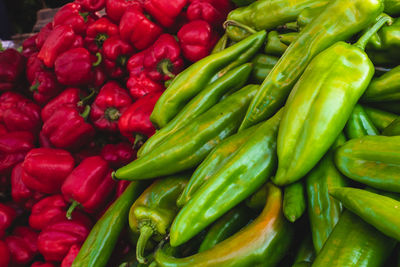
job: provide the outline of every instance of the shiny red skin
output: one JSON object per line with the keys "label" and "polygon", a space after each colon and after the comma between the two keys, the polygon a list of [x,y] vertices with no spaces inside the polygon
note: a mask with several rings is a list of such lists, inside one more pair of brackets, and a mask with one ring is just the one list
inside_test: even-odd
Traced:
{"label": "shiny red skin", "polygon": [[32,229],[28,227],[22,226],[17,226],[14,230],[12,234],[5,238],[5,241],[10,252],[11,258],[11,262],[14,264],[26,264],[32,261],[38,253],[37,241],[38,239],[38,233]]}
{"label": "shiny red skin", "polygon": [[62,195],[58,194],[56,195],[52,195],[44,198],[39,201],[32,207],[30,216],[29,217],[29,225],[34,229],[41,230],[54,221],[61,220],[65,218],[68,204],[64,199]]}
{"label": "shiny red skin", "polygon": [[187,5],[187,0],[173,0],[175,1],[167,0],[145,0],[143,4],[144,9],[156,20],[164,27],[168,28],[172,26],[175,22],[176,18],[182,11],[182,9]]}
{"label": "shiny red skin", "polygon": [[102,17],[88,25],[86,31],[85,44],[89,51],[93,53],[97,52],[102,48],[104,41],[110,37],[115,36],[119,34],[119,30],[118,26],[105,17]]}
{"label": "shiny red skin", "polygon": [[25,63],[25,57],[15,49],[10,48],[0,52],[0,92],[12,90],[15,86],[18,81],[23,78],[22,75],[24,73]]}
{"label": "shiny red skin", "polygon": [[[121,167],[125,165],[134,160],[136,156],[136,152],[133,148],[131,144],[127,143],[120,143],[116,144],[106,144],[102,149],[100,154],[102,158],[106,160],[113,169],[116,169]],[[119,181],[118,186],[120,183]]]}

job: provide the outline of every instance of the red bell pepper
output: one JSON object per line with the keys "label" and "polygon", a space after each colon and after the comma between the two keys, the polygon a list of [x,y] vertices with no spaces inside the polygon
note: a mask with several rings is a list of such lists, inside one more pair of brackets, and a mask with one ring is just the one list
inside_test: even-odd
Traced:
{"label": "red bell pepper", "polygon": [[43,71],[45,70],[45,66],[43,63],[43,61],[38,58],[38,53],[34,53],[28,58],[26,66],[26,77],[28,81],[30,84],[34,83],[35,80],[38,73]]}
{"label": "red bell pepper", "polygon": [[5,267],[9,266],[10,260],[11,257],[10,252],[7,245],[4,241],[0,240],[0,266]]}
{"label": "red bell pepper", "polygon": [[94,156],[85,159],[73,170],[64,182],[61,189],[65,199],[68,201],[72,201],[72,204],[67,212],[67,217],[71,219],[71,214],[75,207],[79,205],[83,207],[88,212],[92,213],[100,209],[105,203],[113,191],[115,186],[115,182],[111,176],[112,170],[104,159],[99,156]]}
{"label": "red bell pepper", "polygon": [[181,13],[182,9],[186,6],[188,0],[173,0],[175,1],[167,0],[144,0],[144,9],[153,17],[163,26],[167,28],[172,26],[175,22],[177,16]]}
{"label": "red bell pepper", "polygon": [[124,41],[118,36],[114,36],[109,38],[103,43],[102,52],[104,59],[104,65],[107,71],[109,76],[114,79],[118,79],[126,75],[126,65],[128,58],[132,55],[133,51],[133,47],[128,43]]}
{"label": "red bell pepper", "polygon": [[121,133],[129,139],[130,141],[135,143],[135,146],[140,146],[143,141],[155,133],[155,129],[153,125],[150,120],[150,116],[156,103],[160,96],[161,96],[162,92],[154,92],[146,95],[139,99],[130,106],[122,115],[119,121],[118,125]]}
{"label": "red bell pepper", "polygon": [[38,238],[38,234],[32,229],[28,227],[21,226],[17,226],[13,232],[11,236],[6,237],[5,241],[7,245],[10,252],[11,258],[11,262],[16,265],[17,264],[26,264],[32,261],[38,253],[38,248],[37,244]]}
{"label": "red bell pepper", "polygon": [[29,267],[57,267],[53,264],[48,262],[40,262],[39,261],[32,263],[33,264]]}
{"label": "red bell pepper", "polygon": [[116,189],[116,198],[118,198],[125,190],[129,185],[131,181],[125,180],[119,180]]}
{"label": "red bell pepper", "polygon": [[88,25],[86,31],[85,44],[90,52],[95,53],[99,51],[102,47],[104,42],[110,37],[118,35],[119,31],[118,26],[113,23],[106,17],[102,17]]}
{"label": "red bell pepper", "polygon": [[121,19],[119,26],[120,35],[122,39],[126,41],[131,43],[136,49],[142,50],[150,46],[156,40],[158,36],[162,34],[162,28],[147,18],[143,11],[140,7],[131,7],[126,10]]}
{"label": "red bell pepper", "polygon": [[99,140],[95,140],[97,139],[97,136],[95,136],[92,140],[81,149],[73,154],[76,164],[80,164],[83,160],[89,157],[96,156],[100,154],[101,148],[104,145]]}
{"label": "red bell pepper", "polygon": [[141,5],[140,1],[130,0],[106,0],[106,10],[107,16],[113,20],[114,22],[118,23],[125,12],[129,7],[140,7]]}
{"label": "red bell pepper", "polygon": [[16,132],[11,132],[0,135],[0,174],[6,175],[9,174],[13,167],[20,162],[24,160],[25,156],[30,150],[34,148],[34,140],[33,136],[30,132],[24,131],[14,131]]}
{"label": "red bell pepper", "polygon": [[4,51],[0,51],[0,92],[4,91],[8,91],[16,88],[14,88],[19,80],[23,78],[20,75],[24,73],[25,61],[25,57],[15,49],[9,48]]}
{"label": "red bell pepper", "polygon": [[229,0],[191,0],[189,5],[187,9],[187,17],[190,21],[197,20],[202,20],[206,21],[215,28],[222,28],[222,24],[226,18],[229,11],[233,8]]}
{"label": "red bell pepper", "polygon": [[75,3],[77,3],[81,5],[82,7],[82,9],[92,12],[98,11],[104,8],[105,6],[105,0],[75,0]]}
{"label": "red bell pepper", "polygon": [[150,93],[162,91],[164,90],[164,86],[158,82],[156,82],[149,78],[146,73],[142,72],[138,76],[131,74],[127,82],[127,87],[129,91],[131,96],[136,100]]}
{"label": "red bell pepper", "polygon": [[53,28],[59,25],[65,25],[69,26],[73,29],[75,33],[80,35],[86,32],[87,23],[85,23],[93,20],[87,12],[83,12],[81,4],[76,3],[68,3],[60,8],[54,16],[53,21]]}
{"label": "red bell pepper", "polygon": [[39,230],[43,230],[46,226],[55,221],[59,220],[63,220],[66,216],[67,204],[62,195],[53,195],[42,199],[33,206],[31,210],[31,213],[29,217],[29,225],[33,228]]}
{"label": "red bell pepper", "polygon": [[46,104],[49,100],[59,94],[62,89],[62,88],[58,82],[56,77],[54,73],[51,71],[42,71],[37,73],[34,81],[29,89],[33,93],[33,97],[36,102],[41,105],[42,105]]}
{"label": "red bell pepper", "polygon": [[6,230],[11,226],[13,222],[16,217],[17,213],[11,206],[6,205],[2,203],[0,203],[0,237],[1,239],[4,235]]}
{"label": "red bell pepper", "polygon": [[6,127],[2,124],[0,124],[0,135],[7,133],[7,131]]}
{"label": "red bell pepper", "polygon": [[132,102],[131,98],[125,89],[121,88],[119,84],[114,81],[110,81],[103,86],[97,96],[95,100],[91,106],[90,118],[93,123],[98,129],[103,130],[114,131],[118,131],[118,121],[123,112],[129,107]]}
{"label": "red bell pepper", "polygon": [[36,43],[37,48],[40,50],[44,43],[51,33],[53,29],[53,25],[52,22],[51,22],[42,27],[41,29],[37,36],[35,41]]}
{"label": "red bell pepper", "polygon": [[17,93],[11,92],[4,92],[0,97],[0,123],[4,125],[8,131],[29,131],[35,134],[39,131],[41,125],[40,116],[40,107],[32,101]]}
{"label": "red bell pepper", "polygon": [[75,34],[73,30],[70,26],[66,25],[61,25],[54,28],[49,35],[43,44],[37,57],[42,60],[46,67],[52,68],[57,57],[64,52],[72,48],[79,47],[83,46],[83,40],[81,36]]}
{"label": "red bell pepper", "polygon": [[185,58],[193,62],[197,61],[204,57],[208,55],[218,39],[216,34],[208,22],[201,20],[196,20],[190,22],[186,24],[178,31],[177,36]]}
{"label": "red bell pepper", "polygon": [[70,88],[66,89],[56,97],[50,101],[47,105],[42,108],[41,113],[41,117],[44,122],[48,120],[53,114],[59,108],[65,104],[69,104],[78,105],[78,103],[83,95],[83,93],[80,89],[76,88]]}
{"label": "red bell pepper", "polygon": [[59,149],[43,148],[36,148],[29,151],[24,160],[22,166],[22,180],[27,187],[36,191],[51,194],[60,192],[61,186],[64,181],[74,168],[74,160],[71,154],[67,151]]}
{"label": "red bell pepper", "polygon": [[81,246],[76,244],[75,244],[71,246],[67,254],[62,261],[60,267],[68,267],[72,266],[72,264],[74,260],[78,254],[80,250]]}
{"label": "red bell pepper", "polygon": [[116,169],[121,167],[127,164],[135,159],[136,155],[136,153],[133,149],[131,144],[127,143],[120,143],[116,144],[106,144],[102,149],[100,154],[104,160],[106,160],[113,169]]}
{"label": "red bell pepper", "polygon": [[43,134],[55,147],[75,150],[79,148],[90,140],[95,135],[95,131],[92,125],[86,122],[86,118],[88,117],[90,110],[90,106],[86,106],[85,110],[80,114],[79,109],[76,105],[70,104],[64,104],[57,109],[44,123],[42,129]]}
{"label": "red bell pepper", "polygon": [[92,56],[86,48],[79,47],[67,51],[58,56],[54,64],[54,68],[57,79],[61,84],[69,86],[80,86],[89,84],[93,78],[93,74],[92,67],[98,66],[101,62],[101,57],[100,53],[97,53],[97,58]]}
{"label": "red bell pepper", "polygon": [[26,58],[28,58],[33,54],[38,52],[38,49],[36,45],[36,39],[38,35],[39,34],[35,34],[28,38],[23,41],[22,46],[22,55]]}
{"label": "red bell pepper", "polygon": [[93,69],[92,80],[90,83],[93,87],[94,88],[100,88],[106,82],[107,78],[107,76],[103,67],[102,66],[101,64]]}
{"label": "red bell pepper", "polygon": [[64,218],[63,220],[54,222],[50,224],[44,229],[40,232],[38,239],[38,247],[39,251],[44,257],[46,261],[54,261],[58,262],[62,261],[67,254],[72,245],[76,244],[81,245],[84,241],[89,233],[91,228],[91,223],[89,218],[85,215],[75,211],[74,216],[71,220]]}

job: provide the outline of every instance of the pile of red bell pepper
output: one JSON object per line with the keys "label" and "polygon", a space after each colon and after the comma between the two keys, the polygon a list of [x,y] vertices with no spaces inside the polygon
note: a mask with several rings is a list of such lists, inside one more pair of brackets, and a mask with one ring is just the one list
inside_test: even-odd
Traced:
{"label": "pile of red bell pepper", "polygon": [[94,223],[128,185],[127,181],[116,182],[111,177],[112,171],[130,162],[135,158],[138,147],[156,131],[149,118],[157,100],[165,89],[165,83],[190,64],[208,55],[222,33],[222,23],[233,6],[229,0],[77,0],[60,8],[52,21],[23,43],[21,52],[11,48],[0,52],[0,266],[70,266]]}

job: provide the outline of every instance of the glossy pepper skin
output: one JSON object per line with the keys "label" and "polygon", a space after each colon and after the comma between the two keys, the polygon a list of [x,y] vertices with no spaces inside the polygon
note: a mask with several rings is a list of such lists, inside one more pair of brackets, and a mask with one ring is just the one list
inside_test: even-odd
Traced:
{"label": "glossy pepper skin", "polygon": [[89,51],[93,53],[99,52],[102,47],[105,41],[109,38],[113,36],[117,36],[119,33],[119,29],[117,25],[113,23],[106,17],[103,17],[94,21],[88,25],[86,29],[85,44]]}
{"label": "glossy pepper skin", "polygon": [[293,233],[293,229],[289,222],[285,219],[282,213],[282,194],[280,189],[270,184],[268,186],[268,196],[265,207],[260,215],[250,224],[237,233],[208,250],[185,258],[176,258],[166,255],[164,251],[160,249],[155,252],[155,260],[157,264],[163,267],[170,266],[251,266],[263,265],[270,266],[276,266],[286,253],[292,241]]}
{"label": "glossy pepper skin", "polygon": [[31,213],[29,217],[29,224],[33,229],[40,230],[44,229],[48,225],[53,221],[59,220],[63,220],[65,218],[67,207],[67,203],[64,199],[62,195],[58,194],[57,195],[53,195],[46,197],[42,199],[32,206]]}
{"label": "glossy pepper skin", "polygon": [[137,260],[141,263],[146,263],[147,261],[144,255],[145,249],[149,239],[152,239],[158,241],[167,235],[169,228],[179,209],[176,205],[176,200],[186,185],[189,177],[187,173],[186,175],[178,175],[165,178],[156,181],[143,192],[140,196],[133,204],[130,209],[129,216],[129,226],[134,234],[139,235],[138,242],[136,246],[136,254]]}
{"label": "glossy pepper skin", "polygon": [[67,88],[61,92],[58,96],[54,98],[42,108],[41,113],[41,117],[44,122],[48,120],[53,114],[56,110],[65,104],[70,104],[77,105],[84,93],[81,89],[77,88]]}
{"label": "glossy pepper skin", "polygon": [[0,52],[0,92],[12,90],[16,85],[24,71],[25,60],[24,56],[15,49],[10,48]]}
{"label": "glossy pepper skin", "polygon": [[[296,40],[292,43],[274,68],[268,75],[262,84],[257,95],[251,103],[241,127],[243,129],[251,125],[269,117],[278,109],[283,105],[292,88],[300,76],[315,56],[338,41],[347,39],[356,33],[365,28],[375,20],[382,11],[383,5],[382,1],[371,0],[366,2],[362,0],[352,1],[340,0],[336,0],[329,3],[327,6],[312,23],[306,26],[301,32]],[[342,21],[341,25],[337,25],[336,21]]]}
{"label": "glossy pepper skin", "polygon": [[129,180],[146,179],[167,175],[190,169],[198,165],[208,154],[211,150],[223,140],[237,131],[238,124],[242,120],[243,112],[259,87],[256,85],[248,85],[217,104],[185,126],[167,138],[164,142],[147,154],[127,165],[117,170],[115,174],[116,178]]}
{"label": "glossy pepper skin", "polygon": [[279,34],[277,31],[270,31],[268,34],[267,38],[267,42],[264,48],[264,52],[269,55],[279,56],[279,57],[285,52],[288,47],[289,46],[280,41]]}
{"label": "glossy pepper skin", "polygon": [[348,120],[344,129],[344,131],[348,139],[352,139],[361,137],[367,135],[378,135],[379,133],[372,121],[367,114],[364,109],[360,104],[356,104]]}
{"label": "glossy pepper skin", "polygon": [[41,105],[45,105],[49,100],[57,95],[61,92],[62,88],[60,84],[59,84],[55,75],[52,71],[42,71],[35,74],[35,79],[33,83],[29,89],[32,92],[34,100]]}
{"label": "glossy pepper skin", "polygon": [[23,41],[22,46],[22,55],[26,58],[28,58],[33,54],[38,52],[38,48],[36,44],[36,39],[38,35],[39,34],[35,34],[28,38]]}
{"label": "glossy pepper skin", "polygon": [[[266,33],[264,32],[259,32],[232,46],[218,53],[206,57],[187,68],[178,75],[174,79],[155,106],[151,116],[151,121],[155,124],[156,128],[162,128],[185,106],[188,101],[198,94],[217,72],[228,65],[233,62],[243,53],[249,49],[259,49],[265,39]],[[246,54],[247,58],[241,58],[246,61],[238,64],[240,65],[248,61],[256,52],[252,50],[253,54]]]}
{"label": "glossy pepper skin", "polygon": [[26,67],[25,75],[27,79],[30,84],[34,83],[35,79],[37,74],[41,72],[45,69],[45,65],[44,65],[42,60],[37,57],[38,56],[38,52],[36,52],[29,56],[27,60]]}
{"label": "glossy pepper skin", "polygon": [[336,151],[335,156],[335,164],[341,172],[351,179],[376,188],[392,192],[400,192],[400,188],[398,182],[400,177],[398,175],[400,166],[399,162],[400,158],[399,149],[399,142],[400,136],[364,136],[364,137],[353,139],[347,142]]}
{"label": "glossy pepper skin", "polygon": [[[182,244],[191,238],[221,216],[231,208],[235,206],[255,192],[263,184],[268,180],[273,173],[276,166],[276,139],[278,127],[282,116],[282,110],[272,118],[261,125],[226,163],[200,188],[178,214],[171,227],[170,236],[170,245],[177,246]],[[262,152],[257,148],[263,147]]]}
{"label": "glossy pepper skin", "polygon": [[389,101],[400,100],[400,66],[394,68],[388,72],[377,78],[373,79],[370,85],[369,85],[362,98],[362,102],[376,102]]}
{"label": "glossy pepper skin", "polygon": [[181,13],[182,9],[186,6],[188,0],[177,0],[173,1],[165,0],[147,0],[143,2],[143,6],[146,11],[158,22],[164,27],[168,28],[172,26],[175,22],[177,16]]}
{"label": "glossy pepper skin", "polygon": [[340,217],[343,210],[343,207],[341,203],[330,196],[329,191],[333,188],[346,186],[348,183],[347,179],[338,171],[334,164],[333,158],[335,149],[346,141],[345,136],[341,134],[327,153],[317,165],[305,178],[305,185],[307,196],[308,216],[310,224],[313,246],[314,250],[318,254],[331,233]]}
{"label": "glossy pepper skin", "polygon": [[59,25],[66,25],[71,27],[75,33],[80,35],[85,33],[87,26],[86,22],[87,22],[89,18],[89,14],[82,12],[82,6],[75,2],[73,3],[69,3],[61,7],[54,16],[53,21],[53,28]]}
{"label": "glossy pepper skin", "polygon": [[127,81],[126,86],[129,91],[129,92],[133,99],[139,99],[144,96],[148,94],[151,94],[162,91],[164,90],[164,86],[159,82],[157,82],[151,79],[145,72],[142,72],[138,75],[130,75],[128,80]]}
{"label": "glossy pepper skin", "polygon": [[[112,170],[104,159],[99,156],[93,156],[85,159],[69,174],[62,185],[61,190],[65,199],[73,202],[71,206],[72,208],[77,205],[82,206],[85,211],[92,213],[101,208],[113,191],[115,186],[115,182],[111,177]],[[69,209],[66,217],[71,218],[71,209]]]}
{"label": "glossy pepper skin", "polygon": [[229,92],[233,92],[244,86],[250,74],[252,67],[250,63],[247,63],[228,71],[224,76],[209,84],[196,96],[191,100],[187,104],[166,126],[159,130],[150,138],[145,143],[138,152],[139,157],[149,152],[159,144],[171,134],[172,134],[206,111],[221,100],[224,95]]}
{"label": "glossy pepper skin", "polygon": [[391,136],[393,136],[400,135],[400,119],[398,118],[395,120],[390,124],[382,131],[382,135]]}
{"label": "glossy pepper skin", "polygon": [[[338,42],[322,52],[311,61],[294,87],[285,105],[285,112],[279,129],[277,150],[279,162],[277,172],[273,180],[278,185],[287,185],[300,179],[312,169],[328,150],[344,127],[355,105],[367,87],[374,73],[373,64],[363,50],[371,35],[375,33],[382,25],[389,21],[390,17],[385,15],[367,32],[361,38],[354,46],[343,42]],[[315,80],[316,73],[324,73]],[[334,61],[334,67],[325,63]],[[337,84],[343,84],[339,88]]]}
{"label": "glossy pepper skin", "polygon": [[133,53],[134,51],[133,47],[128,43],[124,41],[118,36],[114,36],[108,38],[103,44],[102,51],[104,66],[110,77],[115,79],[120,78],[126,74],[126,67],[128,59]]}
{"label": "glossy pepper skin", "polygon": [[140,182],[131,182],[124,192],[118,198],[107,210],[103,215],[96,223],[91,230],[80,250],[71,267],[90,266],[98,266],[100,267],[107,266],[108,261],[117,242],[119,236],[127,221],[130,207],[143,191],[145,189],[146,183]]}
{"label": "glossy pepper skin", "polygon": [[7,244],[10,254],[12,263],[17,265],[18,264],[27,264],[32,261],[35,256],[37,255],[38,251],[37,241],[38,239],[38,234],[32,229],[28,227],[22,226],[18,226],[14,229],[12,234],[5,238],[5,243]]}
{"label": "glossy pepper skin", "polygon": [[346,266],[353,267],[351,266],[375,267],[382,266],[387,258],[388,258],[395,245],[396,241],[384,235],[357,216],[346,210],[344,211],[337,224],[330,235],[324,246],[313,262],[312,267],[332,266],[333,267]]}
{"label": "glossy pepper skin", "polygon": [[305,187],[301,180],[291,184],[287,186],[285,186],[284,191],[283,212],[285,217],[291,222],[293,223],[301,217],[305,211],[307,206],[306,202],[305,193]]}
{"label": "glossy pepper skin", "polygon": [[90,220],[86,215],[76,212],[71,220],[65,219],[51,223],[45,228],[41,231],[38,237],[38,247],[39,251],[44,257],[46,261],[55,261],[60,262],[67,254],[71,246],[75,244],[81,245],[85,240],[90,231],[92,224]]}
{"label": "glossy pepper skin", "polygon": [[253,65],[253,70],[251,74],[251,81],[255,83],[262,83],[274,66],[275,66],[279,59],[278,57],[262,54],[257,54],[251,61]]}
{"label": "glossy pepper skin", "polygon": [[36,38],[35,42],[38,49],[40,51],[41,48],[48,37],[52,31],[53,29],[52,22],[48,22],[44,27],[42,27]]}
{"label": "glossy pepper skin", "polygon": [[74,260],[78,254],[81,247],[80,245],[75,244],[71,246],[67,254],[63,259],[61,263],[61,267],[70,267],[72,264]]}
{"label": "glossy pepper skin", "polygon": [[187,185],[184,189],[182,193],[177,200],[177,205],[181,207],[185,206],[194,196],[201,187],[208,182],[210,178],[224,166],[236,153],[243,144],[245,144],[256,130],[259,125],[257,125],[239,133],[235,134],[229,137],[224,140],[213,149],[203,161],[195,170],[192,175]]}
{"label": "glossy pepper skin", "polygon": [[106,0],[106,10],[107,16],[111,18],[115,23],[118,23],[125,12],[128,8],[132,6],[135,7],[140,7],[141,3],[137,1],[125,0]]}
{"label": "glossy pepper skin", "polygon": [[381,131],[391,124],[394,120],[398,118],[398,115],[382,110],[366,106],[363,106],[367,114],[372,121],[373,123],[379,131]]}
{"label": "glossy pepper skin", "polygon": [[105,6],[106,0],[75,0],[74,2],[80,5],[81,5],[82,9],[92,12],[98,11],[104,8]]}
{"label": "glossy pepper skin", "polygon": [[12,224],[17,215],[17,213],[13,207],[12,209],[12,207],[2,203],[0,203],[0,238],[2,238],[4,236],[5,232]]}
{"label": "glossy pepper skin", "polygon": [[118,120],[131,104],[132,102],[131,98],[126,90],[121,87],[117,82],[113,81],[109,81],[101,88],[92,105],[91,104],[90,119],[93,123],[95,127],[101,130],[114,131],[112,132],[118,131]]}
{"label": "glossy pepper skin", "polygon": [[162,32],[162,28],[147,18],[143,12],[142,8],[137,6],[133,7],[130,7],[126,10],[121,19],[119,26],[120,35],[122,39],[126,41],[131,43],[137,50],[142,50],[148,47],[160,36]]}
{"label": "glossy pepper skin", "polygon": [[112,144],[106,144],[101,150],[100,154],[102,157],[104,159],[108,162],[111,167],[115,169],[123,166],[135,159],[136,155],[136,153],[133,149],[132,145],[126,142],[120,142],[122,143]]}
{"label": "glossy pepper skin", "polygon": [[22,180],[28,188],[41,192],[50,194],[60,192],[61,186],[64,181],[74,168],[74,160],[70,153],[67,151],[59,149],[43,148],[36,148],[29,151],[22,164]]}
{"label": "glossy pepper skin", "polygon": [[186,13],[187,18],[191,21],[200,19],[206,21],[215,28],[221,28],[222,24],[226,17],[228,13],[232,8],[230,1],[224,0],[191,0],[187,8]]}
{"label": "glossy pepper skin", "polygon": [[177,35],[184,57],[190,61],[195,62],[209,55],[211,50],[214,46],[218,39],[216,34],[213,30],[209,23],[203,20],[195,20],[190,22],[189,22],[180,28]]}

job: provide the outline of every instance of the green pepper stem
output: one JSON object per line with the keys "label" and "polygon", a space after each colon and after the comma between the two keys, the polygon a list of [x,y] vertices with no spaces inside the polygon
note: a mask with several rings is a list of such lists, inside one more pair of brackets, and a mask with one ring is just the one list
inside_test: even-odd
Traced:
{"label": "green pepper stem", "polygon": [[134,145],[133,144],[134,149],[137,149],[142,146],[145,141],[147,137],[142,134],[137,133],[135,136]]}
{"label": "green pepper stem", "polygon": [[91,87],[91,91],[90,94],[80,100],[77,104],[78,107],[81,107],[88,101],[96,94],[96,90],[92,88]]}
{"label": "green pepper stem", "polygon": [[86,120],[90,113],[91,108],[90,107],[88,104],[87,106],[85,106],[84,110],[81,114],[80,112],[80,116],[84,118]]}
{"label": "green pepper stem", "polygon": [[96,62],[93,63],[92,66],[95,67],[99,66],[102,61],[102,56],[100,52],[97,52],[96,55],[97,59]]}
{"label": "green pepper stem", "polygon": [[105,114],[105,118],[109,121],[112,122],[116,121],[120,118],[121,114],[119,110],[118,109],[114,107],[109,107],[111,108],[107,108],[104,113]]}
{"label": "green pepper stem", "polygon": [[37,91],[40,84],[41,83],[37,82],[36,83],[31,86],[30,85],[29,91],[32,92]]}
{"label": "green pepper stem", "polygon": [[66,213],[66,216],[68,220],[71,220],[72,218],[72,213],[75,209],[76,207],[80,205],[80,203],[74,200],[68,209]]}
{"label": "green pepper stem", "polygon": [[224,29],[225,29],[229,26],[235,26],[243,29],[252,34],[256,33],[257,31],[250,27],[246,25],[236,21],[232,20],[226,20],[223,24]]}
{"label": "green pepper stem", "polygon": [[147,263],[147,259],[144,257],[144,253],[146,245],[148,241],[153,234],[154,231],[153,230],[150,226],[146,225],[142,225],[144,226],[140,227],[140,235],[137,243],[136,250],[136,257],[139,262],[140,263],[145,264]]}
{"label": "green pepper stem", "polygon": [[169,59],[164,59],[162,60],[161,60],[157,67],[159,72],[165,75],[166,75],[172,79],[175,77],[175,73],[174,75],[170,70],[172,67],[173,69],[173,65]]}
{"label": "green pepper stem", "polygon": [[364,33],[361,37],[354,45],[362,50],[365,50],[365,48],[369,40],[384,24],[388,23],[388,25],[391,25],[393,21],[391,17],[385,14],[382,14],[376,23],[368,30]]}

